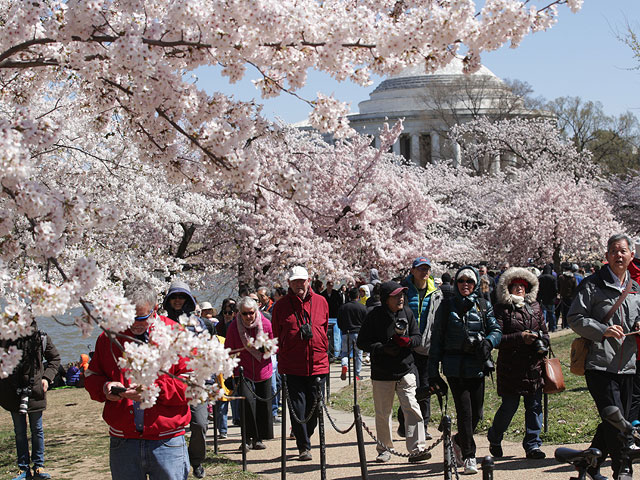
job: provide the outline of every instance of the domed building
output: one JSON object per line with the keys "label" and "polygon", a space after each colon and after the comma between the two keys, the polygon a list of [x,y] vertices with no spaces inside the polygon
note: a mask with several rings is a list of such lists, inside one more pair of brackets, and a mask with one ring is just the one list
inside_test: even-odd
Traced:
{"label": "domed building", "polygon": [[[456,167],[465,164],[459,145],[449,139],[448,134],[451,127],[484,116],[496,120],[505,118],[540,115],[539,112],[526,109],[523,100],[518,96],[500,79],[484,66],[472,74],[463,74],[461,59],[456,58],[448,66],[427,75],[421,67],[415,66],[406,69],[399,74],[381,82],[370,95],[369,99],[359,103],[359,113],[348,116],[352,127],[360,133],[374,136],[375,145],[379,146],[377,133],[384,123],[394,124],[398,119],[403,119],[404,131],[392,149],[396,153],[419,165],[449,161]],[[478,171],[497,171],[513,162],[513,158],[487,158],[484,165],[471,165]]]}

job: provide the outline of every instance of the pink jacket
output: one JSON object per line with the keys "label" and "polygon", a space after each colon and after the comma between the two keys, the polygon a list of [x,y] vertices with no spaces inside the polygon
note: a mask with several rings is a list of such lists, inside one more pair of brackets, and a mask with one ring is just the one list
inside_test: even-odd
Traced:
{"label": "pink jacket", "polygon": [[[271,378],[273,370],[272,363],[270,358],[264,359],[263,357],[259,362],[248,350],[244,349],[239,353],[240,361],[239,365],[234,372],[234,376],[239,376],[239,366],[244,368],[244,377],[253,381],[260,382]],[[234,319],[228,326],[224,347],[232,349],[244,348],[238,331],[237,322],[242,320]],[[267,334],[269,338],[273,338],[271,322],[260,313],[263,331]],[[253,339],[258,332],[258,327],[246,330]]]}

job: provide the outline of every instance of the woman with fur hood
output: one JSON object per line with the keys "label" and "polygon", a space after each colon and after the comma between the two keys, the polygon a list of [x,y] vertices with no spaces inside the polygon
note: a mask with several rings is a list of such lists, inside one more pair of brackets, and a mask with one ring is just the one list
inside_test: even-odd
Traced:
{"label": "woman with fur hood", "polygon": [[542,418],[543,359],[546,353],[539,353],[539,343],[535,341],[541,338],[545,345],[549,346],[549,338],[541,307],[536,300],[539,285],[537,277],[527,269],[514,267],[507,270],[501,275],[496,290],[497,303],[494,308],[495,316],[502,329],[502,339],[498,347],[497,374],[497,384],[498,394],[502,399],[502,403],[495,415],[492,426],[489,430],[490,453],[497,459],[503,456],[501,444],[503,436],[519,406],[520,397],[524,397],[526,433],[522,443],[528,459],[542,459],[546,456],[540,448],[542,444],[540,437]]}

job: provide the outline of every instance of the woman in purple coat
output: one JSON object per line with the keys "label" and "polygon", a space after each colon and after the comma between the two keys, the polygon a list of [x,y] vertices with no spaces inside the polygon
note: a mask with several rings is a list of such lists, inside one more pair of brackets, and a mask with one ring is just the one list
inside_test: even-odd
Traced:
{"label": "woman in purple coat", "polygon": [[[262,449],[266,448],[262,440],[273,439],[273,417],[271,411],[271,389],[272,363],[270,358],[264,358],[264,353],[252,346],[252,340],[264,332],[269,338],[273,338],[271,322],[263,316],[256,301],[249,297],[243,297],[238,304],[238,312],[235,320],[229,324],[224,347],[239,351],[240,362],[234,373],[236,385],[236,394],[246,398],[245,419],[248,443],[244,448]],[[240,367],[243,367],[244,381],[238,384]]]}

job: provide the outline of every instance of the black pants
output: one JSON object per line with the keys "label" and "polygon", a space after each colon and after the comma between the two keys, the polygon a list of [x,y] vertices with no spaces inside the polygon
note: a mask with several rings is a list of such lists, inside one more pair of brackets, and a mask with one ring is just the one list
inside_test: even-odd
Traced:
{"label": "black pants", "polygon": [[195,406],[190,406],[191,414],[191,419],[190,426],[191,434],[188,447],[188,453],[191,466],[196,467],[204,461],[206,456],[206,435],[208,427],[208,411],[206,403],[202,403]]}
{"label": "black pants", "polygon": [[326,375],[304,376],[286,375],[286,384],[288,391],[288,396],[291,403],[291,407],[296,416],[301,420],[305,420],[310,413],[312,408],[317,404],[316,414],[313,415],[307,423],[301,424],[292,418],[291,421],[293,433],[295,437],[298,450],[302,452],[311,448],[310,438],[313,434],[317,423],[317,414],[320,404],[315,402],[315,399],[321,396],[322,389],[325,383],[325,379]]}
{"label": "black pants", "polygon": [[640,420],[640,359],[636,363],[636,374],[634,375],[632,399],[628,421]]}
{"label": "black pants", "polygon": [[474,378],[446,377],[453,397],[456,411],[458,432],[455,438],[456,442],[461,448],[463,459],[475,458],[476,452],[476,446],[473,436],[476,428],[483,415],[483,407],[485,384],[484,377]]}
{"label": "black pants", "polygon": [[[633,388],[634,374],[617,374],[593,370],[586,370],[585,377],[588,389],[600,413],[605,407],[614,405],[618,407],[625,419],[629,417]],[[599,460],[600,464],[610,455],[612,460],[612,470],[616,479],[620,468],[620,452],[624,444],[618,434],[618,430],[608,422],[603,420],[597,427],[591,446],[600,449],[603,455]]]}
{"label": "black pants", "polygon": [[273,418],[271,408],[271,399],[267,402],[260,400],[255,396],[265,399],[270,398],[272,394],[271,389],[271,378],[260,382],[253,382],[245,377],[244,384],[239,384],[238,391],[239,395],[245,397],[244,406],[246,438],[257,441],[271,439],[274,437],[273,432]]}
{"label": "black pants", "polygon": [[[414,352],[413,354],[414,358],[414,362],[418,370],[417,381],[417,387],[429,387],[428,378],[429,378],[428,371],[428,356],[421,355]],[[425,432],[427,431],[430,418],[431,405],[429,396],[425,400],[418,402],[424,420]],[[399,424],[399,431],[404,433],[404,415],[401,408],[399,406],[397,416]]]}

